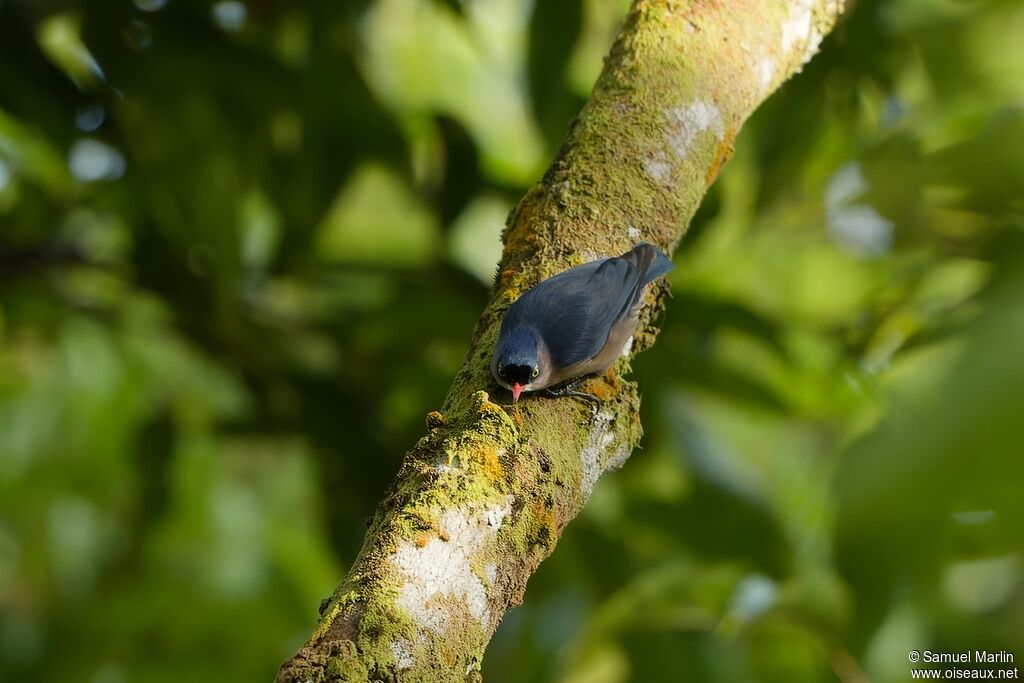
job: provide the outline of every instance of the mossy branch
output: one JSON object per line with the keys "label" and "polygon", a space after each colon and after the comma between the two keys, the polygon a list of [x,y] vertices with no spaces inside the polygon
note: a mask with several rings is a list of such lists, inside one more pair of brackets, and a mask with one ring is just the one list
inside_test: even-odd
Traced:
{"label": "mossy branch", "polygon": [[759,103],[810,58],[842,9],[840,0],[765,0],[703,1],[635,0],[587,105],[574,122],[559,155],[541,181],[527,193],[508,218],[504,252],[493,294],[477,325],[470,350],[441,411],[427,416],[428,433],[409,451],[366,536],[362,550],[333,596],[324,604],[321,620],[309,640],[279,671],[278,681],[477,681],[484,649],[506,610],[521,602],[530,575],[553,550],[564,527],[579,513],[600,475],[623,464],[640,439],[638,387],[624,378],[632,355],[652,345],[657,331],[651,323],[665,290],[652,291],[632,347],[609,372],[584,386],[603,400],[596,417],[576,400],[529,397],[514,407],[490,377],[489,362],[502,313],[525,288],[568,267],[625,251],[641,240],[654,243],[671,253],[681,239],[703,195],[732,151],[737,130]]}

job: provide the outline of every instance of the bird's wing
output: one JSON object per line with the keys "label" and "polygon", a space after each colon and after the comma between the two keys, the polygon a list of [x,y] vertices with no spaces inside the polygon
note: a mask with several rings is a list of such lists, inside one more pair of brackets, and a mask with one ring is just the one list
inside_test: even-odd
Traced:
{"label": "bird's wing", "polygon": [[530,292],[532,296],[530,318],[544,322],[540,332],[556,365],[563,367],[592,358],[605,346],[612,324],[628,311],[643,286],[640,269],[625,259],[616,257],[583,265],[560,274],[542,283]]}
{"label": "bird's wing", "polygon": [[599,260],[572,268],[542,282],[524,294],[507,312],[501,328],[512,328],[521,325],[535,328],[543,339],[555,366],[562,368],[590,359],[597,355],[607,343],[612,326],[631,313],[638,304],[644,288],[649,282],[672,269],[673,264],[663,253],[650,244],[640,244],[622,256]]}

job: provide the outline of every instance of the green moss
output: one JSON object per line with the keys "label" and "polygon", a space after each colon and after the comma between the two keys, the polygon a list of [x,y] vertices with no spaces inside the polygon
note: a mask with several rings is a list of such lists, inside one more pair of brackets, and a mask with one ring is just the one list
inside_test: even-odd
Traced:
{"label": "green moss", "polygon": [[350,652],[339,653],[331,657],[326,667],[326,675],[331,679],[346,683],[367,683],[369,679],[369,671],[366,665],[354,650]]}

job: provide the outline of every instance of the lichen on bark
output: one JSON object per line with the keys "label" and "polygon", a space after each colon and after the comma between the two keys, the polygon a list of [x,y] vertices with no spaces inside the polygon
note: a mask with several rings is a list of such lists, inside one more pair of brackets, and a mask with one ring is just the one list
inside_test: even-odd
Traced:
{"label": "lichen on bark", "polygon": [[814,54],[842,7],[838,0],[738,0],[734,2],[635,0],[587,104],[572,124],[562,149],[541,181],[526,194],[510,215],[504,236],[504,251],[490,302],[479,319],[467,356],[440,411],[427,415],[427,433],[406,455],[368,530],[362,549],[340,586],[323,605],[320,622],[305,645],[279,669],[278,681],[477,681],[484,649],[506,610],[522,601],[529,576],[552,551],[564,527],[579,513],[600,475],[623,464],[640,439],[638,387],[626,378],[631,357],[652,345],[657,331],[652,322],[663,303],[665,284],[648,292],[640,327],[620,361],[602,377],[589,379],[584,389],[602,399],[596,415],[576,400],[530,397],[514,405],[490,377],[489,362],[503,311],[529,286],[566,268],[623,251],[644,240],[673,252],[703,195],[729,157],[740,126],[758,104]]}

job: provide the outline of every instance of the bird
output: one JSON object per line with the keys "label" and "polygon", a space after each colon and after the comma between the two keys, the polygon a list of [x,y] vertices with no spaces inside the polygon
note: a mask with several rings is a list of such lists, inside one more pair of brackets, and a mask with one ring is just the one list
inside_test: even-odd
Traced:
{"label": "bird", "polygon": [[491,365],[492,375],[499,385],[511,391],[514,404],[523,392],[543,391],[556,396],[569,394],[597,401],[595,397],[571,389],[582,377],[606,371],[621,354],[635,331],[647,285],[674,269],[672,261],[654,245],[641,243],[622,255],[593,261],[571,268],[541,282],[522,294],[509,308],[502,319]]}

